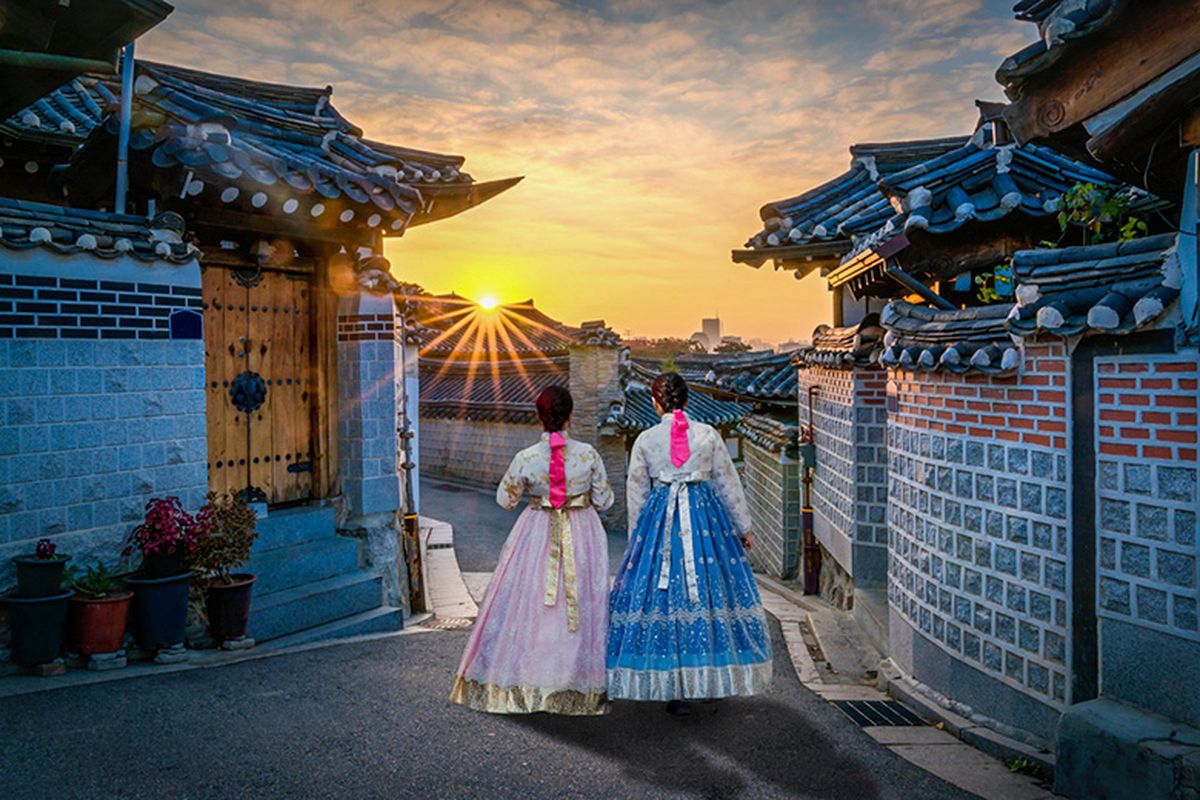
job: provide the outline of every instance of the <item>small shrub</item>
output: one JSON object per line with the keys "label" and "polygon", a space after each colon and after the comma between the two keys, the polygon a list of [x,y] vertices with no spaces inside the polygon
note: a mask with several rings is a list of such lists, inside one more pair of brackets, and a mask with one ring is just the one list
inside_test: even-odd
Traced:
{"label": "small shrub", "polygon": [[189,559],[189,565],[205,580],[220,580],[225,583],[232,583],[232,573],[249,560],[253,544],[257,536],[256,526],[257,516],[244,497],[209,493],[208,502],[200,513],[204,515],[208,524],[204,535],[199,537]]}
{"label": "small shrub", "polygon": [[68,581],[71,587],[85,596],[96,599],[103,598],[118,588],[118,582],[108,571],[105,565],[98,560],[93,566],[88,566],[82,574],[76,569],[69,566],[66,571]]}

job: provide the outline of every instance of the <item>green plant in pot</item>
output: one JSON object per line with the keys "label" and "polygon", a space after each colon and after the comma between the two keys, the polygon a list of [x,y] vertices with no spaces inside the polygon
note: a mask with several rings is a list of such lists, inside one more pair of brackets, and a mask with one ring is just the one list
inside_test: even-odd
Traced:
{"label": "green plant in pot", "polygon": [[67,647],[69,651],[87,655],[113,653],[120,650],[129,615],[132,592],[124,589],[100,560],[82,572],[72,568],[67,573],[69,583],[76,593],[70,600]]}
{"label": "green plant in pot", "polygon": [[41,539],[36,543],[35,552],[31,555],[16,556],[12,560],[16,568],[18,585],[16,595],[23,597],[46,597],[61,594],[64,572],[69,556],[58,553],[55,543],[48,539]]}
{"label": "green plant in pot", "polygon": [[207,530],[208,518],[204,508],[193,517],[185,511],[177,497],[153,498],[147,503],[145,520],[131,532],[125,554],[139,553],[142,558],[142,568],[139,574],[126,580],[134,592],[132,611],[134,635],[141,647],[148,649],[169,648],[184,642],[188,607],[188,586],[192,575],[185,562]]}
{"label": "green plant in pot", "polygon": [[189,559],[189,564],[204,585],[206,607],[210,631],[214,639],[222,642],[245,637],[255,575],[236,571],[249,560],[257,534],[256,527],[257,515],[243,496],[209,493],[207,505],[200,512],[207,524],[205,534],[198,539]]}

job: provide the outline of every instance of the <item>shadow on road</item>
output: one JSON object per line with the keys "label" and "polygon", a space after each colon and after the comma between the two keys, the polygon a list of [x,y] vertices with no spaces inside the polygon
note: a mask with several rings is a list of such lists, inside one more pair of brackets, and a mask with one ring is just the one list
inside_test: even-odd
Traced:
{"label": "shadow on road", "polygon": [[877,782],[864,765],[839,753],[827,733],[794,708],[768,698],[732,699],[711,703],[694,703],[690,717],[674,718],[665,713],[662,703],[616,702],[612,714],[594,724],[568,717],[544,715],[511,718],[514,723],[578,748],[589,750],[620,765],[626,778],[667,791],[712,798],[729,798],[750,787],[752,782],[774,784],[784,793],[826,798],[852,798],[866,800],[879,796]]}

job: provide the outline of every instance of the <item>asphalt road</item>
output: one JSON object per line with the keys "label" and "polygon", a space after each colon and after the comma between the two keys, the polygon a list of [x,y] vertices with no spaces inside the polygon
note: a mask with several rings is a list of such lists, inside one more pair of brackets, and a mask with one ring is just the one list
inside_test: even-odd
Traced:
{"label": "asphalt road", "polygon": [[[880,747],[838,711],[800,685],[790,665],[778,626],[773,622],[775,680],[768,695],[696,705],[690,718],[665,715],[662,704],[616,703],[612,715],[596,718],[484,715],[450,704],[446,697],[468,632],[436,631],[296,652],[227,666],[69,688],[0,699],[0,800],[227,800],[231,798],[415,798],[439,800],[443,798],[807,798],[927,800],[971,797]],[[513,518],[479,492],[463,491],[425,486],[425,513],[453,521],[463,569],[490,571]]]}
{"label": "asphalt road", "polygon": [[442,631],[330,647],[226,666],[6,698],[0,704],[0,798],[11,800],[226,798],[711,798],[971,798],[892,754],[798,684],[775,626],[776,679],[769,695],[698,705],[690,718],[669,717],[659,704],[617,703],[611,716],[596,718],[486,716],[451,704],[445,699],[467,633]]}
{"label": "asphalt road", "polygon": [[[494,490],[432,479],[421,483],[421,514],[441,520],[452,522],[454,529],[455,551],[461,570],[465,572],[492,572],[495,568],[500,550],[523,506],[513,511],[506,511],[494,502]],[[610,574],[615,574],[627,542],[626,530],[608,530]]]}

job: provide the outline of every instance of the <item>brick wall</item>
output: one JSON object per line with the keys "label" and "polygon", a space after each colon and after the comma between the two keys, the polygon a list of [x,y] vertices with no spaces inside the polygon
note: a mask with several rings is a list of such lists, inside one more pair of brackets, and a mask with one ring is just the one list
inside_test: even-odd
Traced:
{"label": "brick wall", "polygon": [[819,542],[857,582],[880,585],[886,580],[887,514],[886,374],[880,369],[841,370],[813,367],[799,370],[800,424],[808,424],[808,387],[819,387],[813,403],[813,426],[817,456],[812,491],[815,533]]}
{"label": "brick wall", "polygon": [[[0,590],[12,583],[11,556],[33,550],[34,539],[51,536],[78,566],[102,559],[112,567],[118,562],[124,538],[143,516],[145,502],[153,496],[177,495],[190,511],[202,504],[207,487],[204,356],[202,331],[190,306],[200,304],[199,265],[144,264],[125,257],[103,262],[86,256],[61,257],[38,250],[0,254],[0,313],[8,312],[0,326]],[[187,324],[172,326],[172,312],[186,311]]]}
{"label": "brick wall", "polygon": [[757,570],[776,577],[788,576],[796,569],[801,521],[801,505],[799,463],[782,453],[774,452],[746,439],[743,444],[742,479],[757,541],[749,552],[750,563]]}
{"label": "brick wall", "polygon": [[423,478],[450,477],[494,486],[499,482],[517,452],[539,441],[542,430],[540,424],[524,424],[433,418],[422,418],[420,422],[421,434],[419,445],[421,471]]}
{"label": "brick wall", "polygon": [[[970,374],[895,372],[888,386],[889,510],[890,529],[889,601],[893,611],[941,651],[1039,703],[1060,708],[1066,697],[1067,601],[1069,486],[1066,434],[1068,423],[1067,388],[1068,357],[1062,343],[1027,344],[1021,377],[999,378]],[[922,681],[994,718],[1032,730],[1033,725],[1014,718],[1003,694],[948,684],[945,670],[925,672],[892,624],[893,657]]]}

